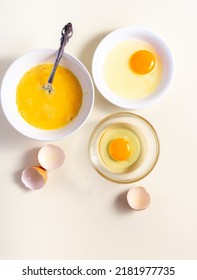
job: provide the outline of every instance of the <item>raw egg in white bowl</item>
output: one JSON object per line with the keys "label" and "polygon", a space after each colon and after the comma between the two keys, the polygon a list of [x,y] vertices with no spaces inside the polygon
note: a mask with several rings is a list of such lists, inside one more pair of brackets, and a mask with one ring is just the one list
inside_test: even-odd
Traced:
{"label": "raw egg in white bowl", "polygon": [[17,131],[30,138],[37,140],[49,142],[61,139],[71,134],[79,129],[87,120],[92,109],[94,100],[94,86],[90,74],[82,63],[75,57],[67,53],[63,54],[55,75],[53,84],[55,92],[50,94],[42,88],[46,83],[55,60],[56,54],[56,50],[48,49],[37,49],[29,52],[21,56],[9,67],[3,79],[1,87],[1,102],[4,114],[10,123]]}
{"label": "raw egg in white bowl", "polygon": [[164,40],[155,33],[148,29],[140,27],[125,27],[116,30],[110,33],[101,41],[96,50],[93,57],[92,70],[94,81],[100,93],[109,101],[115,105],[128,109],[139,109],[147,106],[157,101],[163,96],[165,95],[172,82],[174,74],[174,65],[172,53]]}

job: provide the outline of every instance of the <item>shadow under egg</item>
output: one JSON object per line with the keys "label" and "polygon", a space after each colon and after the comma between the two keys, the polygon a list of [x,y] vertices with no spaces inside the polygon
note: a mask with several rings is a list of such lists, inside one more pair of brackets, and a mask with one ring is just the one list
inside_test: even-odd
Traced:
{"label": "shadow under egg", "polygon": [[14,172],[13,177],[15,183],[21,188],[25,191],[29,191],[22,182],[21,177],[23,171],[26,167],[33,166],[37,166],[39,165],[38,158],[38,152],[40,148],[41,147],[36,147],[38,148],[34,148],[25,152],[21,159],[21,168],[18,170]]}
{"label": "shadow under egg", "polygon": [[114,203],[116,208],[118,212],[125,214],[126,213],[133,213],[136,211],[132,209],[129,205],[127,201],[127,195],[128,191],[123,191],[125,192],[120,193],[116,198]]}

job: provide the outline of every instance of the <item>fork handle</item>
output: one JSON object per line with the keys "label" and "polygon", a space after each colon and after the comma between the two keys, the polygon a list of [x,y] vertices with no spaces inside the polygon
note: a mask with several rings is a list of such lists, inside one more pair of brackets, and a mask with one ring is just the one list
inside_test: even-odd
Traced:
{"label": "fork handle", "polygon": [[72,25],[70,22],[64,26],[61,32],[60,46],[57,52],[57,53],[54,65],[48,80],[49,85],[50,84],[52,84],[55,74],[57,67],[62,57],[64,50],[65,46],[68,42],[71,37],[72,37],[73,33],[73,30]]}

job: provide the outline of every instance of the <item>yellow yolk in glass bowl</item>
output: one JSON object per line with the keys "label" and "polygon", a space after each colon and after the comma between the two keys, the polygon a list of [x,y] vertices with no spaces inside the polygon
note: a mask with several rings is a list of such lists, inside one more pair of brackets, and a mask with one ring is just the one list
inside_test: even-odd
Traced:
{"label": "yellow yolk in glass bowl", "polygon": [[111,157],[115,160],[119,161],[123,160],[127,160],[129,157],[131,153],[131,150],[129,142],[126,139],[122,138],[114,138],[109,145],[109,153]]}
{"label": "yellow yolk in glass bowl", "polygon": [[141,144],[139,139],[136,133],[129,127],[125,124],[116,124],[114,125],[110,125],[105,129],[100,138],[98,149],[98,153],[100,157],[102,164],[112,172],[115,173],[128,173],[139,158],[141,153]]}

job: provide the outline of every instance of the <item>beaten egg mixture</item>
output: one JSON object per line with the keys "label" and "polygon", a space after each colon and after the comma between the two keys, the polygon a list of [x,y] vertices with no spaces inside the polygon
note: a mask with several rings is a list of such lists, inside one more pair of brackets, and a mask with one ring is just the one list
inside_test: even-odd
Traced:
{"label": "beaten egg mixture", "polygon": [[17,87],[16,100],[19,112],[24,119],[26,121],[33,126],[42,129],[55,129],[63,127],[76,117],[81,107],[83,95],[81,85],[77,78],[70,70],[65,68],[62,66],[58,66],[56,72],[53,83],[54,92],[50,94],[42,88],[47,82],[53,66],[53,64],[41,64],[32,68],[24,74]]}

